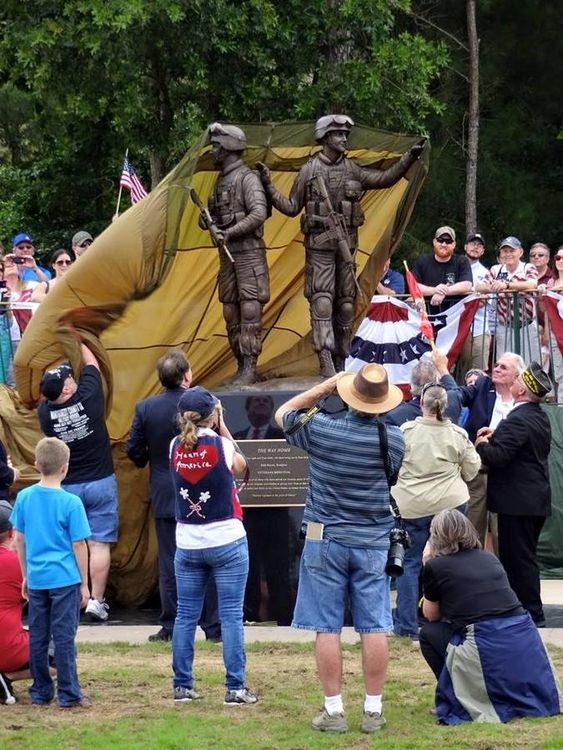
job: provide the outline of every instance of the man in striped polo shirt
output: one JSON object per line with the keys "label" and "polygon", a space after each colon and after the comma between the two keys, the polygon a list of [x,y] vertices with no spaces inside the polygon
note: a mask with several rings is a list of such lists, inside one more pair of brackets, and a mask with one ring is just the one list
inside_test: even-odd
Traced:
{"label": "man in striped polo shirt", "polygon": [[[393,520],[389,503],[389,485],[384,462],[377,416],[397,406],[402,400],[401,390],[389,383],[385,368],[377,364],[368,364],[357,373],[341,373],[290,399],[277,410],[275,420],[284,430],[287,442],[307,451],[310,462],[309,488],[304,515],[306,535],[300,570],[298,593],[292,627],[316,631],[316,655],[318,674],[324,693],[324,711],[311,722],[314,728],[322,731],[345,732],[348,728],[341,694],[342,662],[340,635],[348,599],[355,629],[361,636],[363,669],[366,692],[361,729],[368,734],[380,729],[385,723],[382,706],[382,692],[388,660],[386,632],[392,630],[388,577],[385,568]],[[398,473],[404,454],[404,439],[398,426],[387,425],[388,469],[392,482]],[[342,415],[332,416],[319,412],[312,416],[305,411],[336,389],[349,409]]]}
{"label": "man in striped polo shirt", "polygon": [[[521,354],[526,362],[540,360],[540,345],[538,328],[535,319],[535,300],[532,295],[513,295],[506,292],[530,292],[537,288],[537,271],[534,266],[521,260],[524,251],[520,240],[512,235],[503,239],[499,246],[499,263],[491,267],[484,280],[475,287],[477,292],[497,294],[496,309],[491,318],[495,332],[495,357],[493,361],[497,360],[507,351]],[[517,337],[515,328],[519,329]]]}

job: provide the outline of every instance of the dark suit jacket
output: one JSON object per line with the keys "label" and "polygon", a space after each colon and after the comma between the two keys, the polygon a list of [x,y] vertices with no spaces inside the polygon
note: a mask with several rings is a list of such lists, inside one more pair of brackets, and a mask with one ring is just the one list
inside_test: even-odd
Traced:
{"label": "dark suit jacket", "polygon": [[[284,437],[283,431],[277,427],[268,424],[268,428],[265,434],[264,439],[280,439]],[[233,437],[237,440],[242,440],[247,439],[248,431],[248,427],[245,429],[234,433]]]}
{"label": "dark suit jacket", "polygon": [[475,442],[477,430],[484,426],[488,426],[492,417],[494,406],[496,399],[496,392],[495,387],[490,377],[485,376],[480,378],[472,386],[463,386],[459,388],[462,405],[469,407],[469,416],[464,426],[471,441]]}
{"label": "dark suit jacket", "polygon": [[496,429],[489,443],[481,443],[476,448],[483,462],[488,468],[487,501],[489,509],[494,512],[509,515],[548,516],[551,510],[551,494],[549,482],[548,459],[551,443],[551,432],[549,418],[539,404],[526,402],[515,407]]}
{"label": "dark suit jacket", "polygon": [[184,389],[179,387],[174,389],[168,389],[162,393],[139,402],[136,406],[134,419],[131,427],[127,444],[127,455],[137,466],[142,467],[149,463],[150,467],[150,486],[154,518],[175,518],[175,495],[169,467],[169,449],[171,440],[178,432],[175,419],[178,409],[177,404]]}
{"label": "dark suit jacket", "polygon": [[[420,406],[420,397],[417,396],[408,401],[402,403],[390,411],[385,416],[385,421],[389,424],[400,426],[407,421],[411,421],[422,415],[422,410]],[[440,378],[440,382],[446,387],[448,403],[444,414],[454,423],[458,423],[461,411],[461,398],[460,391],[454,378],[451,375],[447,374]]]}

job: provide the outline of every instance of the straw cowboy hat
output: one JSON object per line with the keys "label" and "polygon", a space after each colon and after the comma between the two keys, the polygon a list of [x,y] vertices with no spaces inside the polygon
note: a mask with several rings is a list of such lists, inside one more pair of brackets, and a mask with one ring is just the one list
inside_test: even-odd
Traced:
{"label": "straw cowboy hat", "polygon": [[389,384],[387,372],[383,366],[378,364],[367,364],[362,367],[360,371],[353,373],[344,373],[337,381],[336,385],[339,395],[347,405],[359,411],[372,414],[379,414],[387,412],[399,405],[403,399],[402,391],[396,386]]}

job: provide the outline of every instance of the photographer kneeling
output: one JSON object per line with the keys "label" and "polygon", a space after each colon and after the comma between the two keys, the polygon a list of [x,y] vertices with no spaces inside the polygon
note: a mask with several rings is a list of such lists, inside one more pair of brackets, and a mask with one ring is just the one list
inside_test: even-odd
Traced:
{"label": "photographer kneeling", "polygon": [[558,684],[543,643],[529,614],[524,610],[510,586],[504,568],[495,556],[482,550],[477,533],[471,522],[458,510],[447,510],[437,514],[432,521],[429,540],[424,551],[423,585],[424,589],[423,613],[428,622],[422,626],[420,633],[421,652],[438,680],[436,691],[436,713],[441,724],[456,724],[467,721],[506,722],[515,717],[556,715],[560,712]]}

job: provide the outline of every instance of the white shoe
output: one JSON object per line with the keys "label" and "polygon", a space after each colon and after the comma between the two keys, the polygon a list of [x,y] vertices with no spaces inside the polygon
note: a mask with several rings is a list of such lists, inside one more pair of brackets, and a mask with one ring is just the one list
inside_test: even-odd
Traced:
{"label": "white shoe", "polygon": [[105,600],[101,602],[95,599],[91,598],[89,601],[85,611],[86,614],[90,615],[91,618],[98,621],[107,621],[109,614],[109,607]]}

